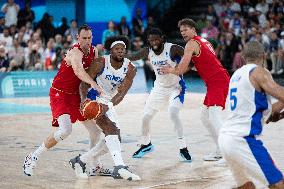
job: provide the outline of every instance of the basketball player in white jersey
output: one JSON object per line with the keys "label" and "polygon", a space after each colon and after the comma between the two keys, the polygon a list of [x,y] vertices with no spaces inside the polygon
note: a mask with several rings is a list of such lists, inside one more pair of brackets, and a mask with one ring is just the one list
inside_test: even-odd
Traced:
{"label": "basketball player in white jersey", "polygon": [[[113,178],[117,179],[140,180],[140,177],[129,171],[122,158],[120,142],[120,128],[118,124],[114,107],[121,102],[131,86],[136,73],[136,69],[129,59],[125,58],[126,50],[129,45],[129,41],[127,37],[123,36],[114,36],[108,38],[105,43],[105,47],[110,53],[110,54],[94,60],[87,72],[96,82],[102,88],[102,95],[98,96],[98,92],[93,89],[88,91],[89,85],[85,83],[81,83],[81,92],[82,98],[87,98],[91,100],[97,100],[98,102],[107,106],[107,112],[96,120],[97,125],[101,128],[103,133],[105,134],[105,138],[100,140],[98,144],[87,152],[70,160],[70,164],[71,164],[76,173],[85,173],[86,163],[91,159],[95,157],[106,153],[106,149],[108,148],[115,165],[112,175]],[[76,167],[75,164],[81,165]]]}
{"label": "basketball player in white jersey", "polygon": [[[264,146],[262,142],[258,137],[262,133],[263,121],[270,115],[271,111],[278,113],[284,108],[284,89],[273,81],[271,74],[263,66],[265,55],[264,46],[258,42],[254,41],[246,44],[243,51],[243,55],[246,61],[246,65],[237,70],[230,79],[229,91],[227,101],[228,116],[224,126],[220,129],[219,142],[220,149],[230,168],[237,183],[238,188],[284,188],[283,175],[275,165],[267,150]],[[272,96],[279,100],[276,104],[271,105],[270,96]]]}
{"label": "basketball player in white jersey", "polygon": [[133,158],[140,158],[153,150],[153,146],[151,142],[150,131],[150,122],[156,113],[160,110],[166,105],[168,105],[168,109],[171,119],[174,124],[175,129],[177,133],[177,140],[179,144],[179,153],[183,160],[187,161],[191,161],[191,157],[188,151],[183,131],[183,126],[179,117],[179,112],[183,105],[184,100],[185,88],[185,82],[182,76],[178,76],[173,74],[167,74],[163,75],[160,73],[160,69],[165,66],[169,65],[173,67],[177,66],[178,62],[183,55],[184,50],[181,46],[171,43],[165,42],[164,35],[158,28],[152,28],[147,34],[148,47],[142,49],[136,53],[128,56],[129,60],[136,60],[148,58],[152,67],[155,73],[156,77],[153,88],[146,102],[146,103],[142,120],[142,143],[140,148],[133,154]]}

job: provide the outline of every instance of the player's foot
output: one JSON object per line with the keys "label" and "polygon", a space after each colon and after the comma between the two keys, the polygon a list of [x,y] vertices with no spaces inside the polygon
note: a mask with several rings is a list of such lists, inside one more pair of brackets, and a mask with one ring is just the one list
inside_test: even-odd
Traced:
{"label": "player's foot", "polygon": [[89,175],[90,176],[112,176],[112,174],[113,170],[111,169],[105,168],[102,164],[98,164],[96,167],[90,168]]}
{"label": "player's foot", "polygon": [[139,176],[137,175],[136,175],[130,171],[129,171],[127,166],[118,165],[120,166],[115,166],[113,171],[112,176],[115,179],[123,179],[131,181],[141,180]]}
{"label": "player's foot", "polygon": [[191,155],[189,153],[187,147],[186,148],[180,149],[180,156],[182,157],[183,161],[190,162],[192,161]]}
{"label": "player's foot", "polygon": [[151,141],[149,144],[145,145],[142,144],[140,148],[134,153],[132,157],[135,158],[142,158],[145,154],[150,152],[154,150],[154,146],[151,144]]}
{"label": "player's foot", "polygon": [[217,161],[221,159],[222,158],[222,154],[221,156],[220,152],[216,151],[217,152],[214,152],[204,156],[203,159],[205,161]]}
{"label": "player's foot", "polygon": [[75,171],[76,176],[79,177],[83,178],[87,178],[86,169],[86,163],[82,162],[80,159],[80,155],[79,155],[74,158],[69,160],[69,163]]}
{"label": "player's foot", "polygon": [[24,164],[23,163],[24,174],[28,176],[32,176],[33,174],[33,170],[36,166],[37,157],[36,159],[36,157],[32,157],[32,153],[31,153],[25,157]]}

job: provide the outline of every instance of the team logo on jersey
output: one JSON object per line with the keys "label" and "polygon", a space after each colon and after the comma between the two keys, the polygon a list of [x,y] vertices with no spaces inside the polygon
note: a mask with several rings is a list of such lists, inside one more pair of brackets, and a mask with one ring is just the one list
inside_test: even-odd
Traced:
{"label": "team logo on jersey", "polygon": [[167,65],[167,60],[162,60],[160,61],[152,61],[152,64],[155,66],[162,66]]}
{"label": "team logo on jersey", "polygon": [[118,76],[117,78],[115,75],[106,75],[105,79],[111,81],[116,81],[116,82],[120,83],[124,80],[122,78]]}

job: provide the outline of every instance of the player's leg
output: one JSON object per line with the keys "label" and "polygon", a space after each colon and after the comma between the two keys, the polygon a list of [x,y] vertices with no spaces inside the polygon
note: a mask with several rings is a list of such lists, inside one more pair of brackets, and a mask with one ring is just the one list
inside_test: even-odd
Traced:
{"label": "player's leg", "polygon": [[[209,109],[207,106],[203,106],[202,109],[201,116],[201,120],[203,124],[208,131],[209,133],[212,137],[214,141],[217,146],[216,150],[215,151],[210,153],[210,154],[204,156],[203,159],[206,161],[217,161],[221,159],[222,157],[222,156],[218,147],[218,134],[215,128],[216,126],[216,128],[218,127],[215,121],[215,127],[214,126],[212,122],[212,120],[214,121],[215,119],[213,118],[214,112],[215,111],[211,109],[211,113],[209,117]],[[211,120],[209,119],[210,117],[211,119]],[[217,120],[219,120],[218,117]]]}
{"label": "player's leg", "polygon": [[139,149],[134,153],[132,157],[135,158],[140,158],[144,156],[145,154],[150,152],[153,151],[154,147],[151,142],[151,136],[150,123],[153,118],[158,111],[163,105],[166,101],[166,96],[160,93],[157,93],[157,88],[153,88],[148,98],[147,99],[146,104],[144,108],[144,111],[142,121],[142,140]]}
{"label": "player's leg", "polygon": [[172,123],[173,122],[177,135],[177,139],[179,146],[180,151],[179,149],[180,154],[183,159],[184,160],[190,162],[192,159],[188,151],[187,144],[186,146],[186,141],[184,135],[183,126],[180,119],[179,114],[180,110],[182,107],[184,100],[184,96],[183,92],[182,95],[179,90],[174,90],[170,96],[169,101],[169,112]]}
{"label": "player's leg", "polygon": [[33,169],[34,169],[36,165],[36,161],[38,160],[42,153],[46,151],[54,146],[59,142],[63,140],[68,137],[71,133],[72,131],[72,127],[71,118],[69,114],[63,114],[59,116],[57,120],[59,128],[58,128],[56,132],[52,133],[49,137],[47,137],[41,145],[33,152],[26,156],[24,163],[24,173],[29,176],[32,176],[33,174]]}
{"label": "player's leg", "polygon": [[236,182],[237,188],[242,187],[240,188],[245,188],[242,186],[247,186],[249,181],[249,180],[246,175],[246,173],[242,170],[244,170],[237,160],[242,157],[243,157],[236,147],[236,146],[243,145],[236,140],[232,136],[220,133],[218,140],[218,143],[221,151],[225,160],[226,160],[227,164],[229,167]]}
{"label": "player's leg", "polygon": [[[88,152],[82,155],[81,159],[89,160],[88,163],[90,168],[89,175],[92,176],[98,175],[105,176],[111,176],[112,170],[104,167],[100,160],[102,156],[108,152],[108,150],[105,144],[103,136],[101,129],[97,126],[94,120],[87,120],[82,122],[82,123],[88,131],[89,133],[89,140],[90,150],[93,149],[90,153],[90,159]],[[95,145],[98,144],[98,146]],[[96,148],[93,147],[97,146],[96,147]]]}
{"label": "player's leg", "polygon": [[243,165],[246,169],[247,174],[254,180],[258,183],[263,184],[261,185],[272,187],[270,188],[276,187],[276,188],[282,185],[282,189],[283,187],[283,176],[279,169],[276,167],[269,153],[260,140],[257,140],[253,137],[246,137],[242,140],[246,145],[246,147],[241,149],[242,154],[246,157],[246,162],[242,161]]}

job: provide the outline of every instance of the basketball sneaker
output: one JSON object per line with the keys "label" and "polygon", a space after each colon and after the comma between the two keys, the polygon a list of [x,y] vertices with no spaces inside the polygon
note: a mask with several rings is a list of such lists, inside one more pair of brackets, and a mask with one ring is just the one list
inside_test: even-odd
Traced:
{"label": "basketball sneaker", "polygon": [[113,171],[112,169],[105,168],[102,164],[98,164],[96,167],[90,168],[89,175],[90,176],[111,176]]}
{"label": "basketball sneaker", "polygon": [[182,157],[183,161],[190,162],[192,161],[191,155],[189,153],[187,147],[186,147],[182,149],[180,149],[180,156]]}
{"label": "basketball sneaker", "polygon": [[112,177],[115,179],[123,179],[131,181],[134,181],[141,180],[139,176],[135,174],[128,170],[128,166],[124,166],[120,165],[118,166],[114,166],[114,171],[113,169]]}
{"label": "basketball sneaker", "polygon": [[221,153],[217,150],[216,152],[213,152],[209,154],[204,156],[203,159],[205,161],[217,161],[221,159],[222,159],[222,157]]}
{"label": "basketball sneaker", "polygon": [[36,157],[32,157],[32,153],[31,153],[25,157],[23,168],[24,170],[24,174],[28,176],[32,176],[33,174],[33,170],[36,166],[37,157],[36,159]]}
{"label": "basketball sneaker", "polygon": [[82,162],[80,159],[81,154],[80,156],[80,154],[74,158],[69,160],[69,163],[75,171],[76,176],[79,177],[87,177],[86,170],[86,163]]}
{"label": "basketball sneaker", "polygon": [[145,154],[150,152],[154,150],[154,146],[151,144],[151,141],[149,144],[145,145],[142,144],[140,148],[134,153],[132,157],[135,158],[142,158]]}

